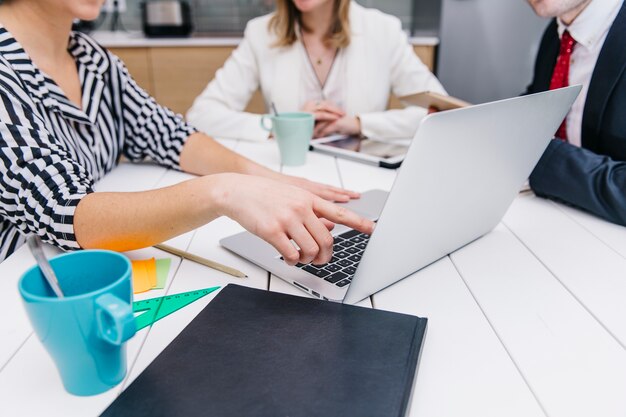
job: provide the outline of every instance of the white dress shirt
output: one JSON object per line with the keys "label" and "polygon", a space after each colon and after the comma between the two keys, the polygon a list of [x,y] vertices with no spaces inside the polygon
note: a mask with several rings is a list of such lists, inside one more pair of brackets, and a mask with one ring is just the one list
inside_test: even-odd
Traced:
{"label": "white dress shirt", "polygon": [[302,76],[302,82],[300,90],[299,108],[302,108],[307,101],[329,101],[334,103],[340,108],[345,108],[346,98],[344,85],[346,85],[345,50],[340,49],[335,56],[324,84],[322,85],[309,58],[306,50],[303,44],[299,43],[303,59],[308,65],[304,65],[304,70]]}
{"label": "white dress shirt", "polygon": [[[347,115],[359,115],[361,122],[362,133],[367,136],[388,139],[413,137],[421,120],[427,113],[425,109],[412,106],[403,109],[387,110],[390,93],[403,96],[423,91],[446,92],[436,78],[414,53],[398,18],[383,13],[375,9],[367,9],[352,1],[349,16],[351,35],[350,44],[340,52],[339,66],[333,68],[323,91],[329,100],[343,101],[343,108]],[[249,21],[242,41],[205,89],[197,98],[187,114],[187,118],[192,125],[212,136],[253,140],[266,140],[267,132],[260,127],[260,116],[243,111],[256,90],[260,87],[267,110],[273,101],[279,112],[298,111],[309,95],[306,83],[311,80],[311,65],[300,41],[286,47],[273,47],[277,35],[267,29],[271,14]],[[311,90],[314,95],[319,94],[319,86],[315,87]]]}
{"label": "white dress shirt", "polygon": [[582,126],[583,113],[590,82],[599,55],[609,30],[622,5],[624,0],[593,0],[568,27],[559,19],[557,19],[559,38],[566,29],[577,43],[574,48],[570,59],[569,81],[570,85],[582,84],[582,89],[567,116],[567,131],[568,141],[575,146],[581,146]]}

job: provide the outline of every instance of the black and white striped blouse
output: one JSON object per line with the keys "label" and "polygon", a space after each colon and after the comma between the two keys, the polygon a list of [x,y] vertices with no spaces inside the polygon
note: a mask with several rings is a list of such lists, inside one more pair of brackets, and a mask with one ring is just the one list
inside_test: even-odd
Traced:
{"label": "black and white striped blouse", "polygon": [[66,250],[79,248],[75,238],[73,223],[74,211],[80,200],[93,190],[93,185],[116,165],[122,153],[133,162],[147,158],[174,169],[179,167],[179,156],[186,138],[195,131],[180,116],[161,106],[136,84],[121,61],[85,35],[76,32],[70,35],[68,50],[75,59],[82,88],[82,110],[75,106],[49,77],[37,68],[21,46],[6,29],[0,26],[0,159],[0,262],[24,242],[28,234],[39,234],[42,239]]}

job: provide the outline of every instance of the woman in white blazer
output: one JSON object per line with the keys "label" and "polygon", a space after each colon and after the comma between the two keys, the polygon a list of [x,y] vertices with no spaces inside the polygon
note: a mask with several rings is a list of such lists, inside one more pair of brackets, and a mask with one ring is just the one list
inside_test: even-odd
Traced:
{"label": "woman in white blazer", "polygon": [[402,96],[423,91],[446,93],[440,83],[415,54],[409,43],[398,19],[374,9],[367,9],[349,0],[278,0],[276,13],[252,19],[246,27],[243,40],[194,103],[186,116],[189,122],[206,133],[218,137],[257,140],[267,139],[268,134],[260,125],[261,116],[243,111],[255,91],[260,87],[267,110],[274,103],[279,112],[304,110],[314,112],[316,116],[315,136],[323,136],[334,133],[357,134],[379,139],[412,138],[426,110],[416,107],[387,111],[390,92]]}

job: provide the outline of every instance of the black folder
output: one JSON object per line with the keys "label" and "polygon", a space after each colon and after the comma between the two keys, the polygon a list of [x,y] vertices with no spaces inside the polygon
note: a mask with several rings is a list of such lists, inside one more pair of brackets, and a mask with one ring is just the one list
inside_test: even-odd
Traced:
{"label": "black folder", "polygon": [[227,417],[282,416],[296,417],[303,416],[401,416],[405,414],[414,379],[427,322],[425,318],[275,293],[230,284],[224,288],[215,298],[114,402],[104,412],[102,416],[190,417],[211,416]]}

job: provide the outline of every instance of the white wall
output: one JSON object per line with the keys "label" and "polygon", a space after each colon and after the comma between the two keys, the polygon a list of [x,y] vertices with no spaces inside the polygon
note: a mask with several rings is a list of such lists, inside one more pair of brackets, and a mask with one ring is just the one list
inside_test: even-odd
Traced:
{"label": "white wall", "polygon": [[450,94],[474,103],[489,101],[518,95],[524,91],[531,79],[538,44],[548,21],[537,17],[525,0],[443,0],[441,29],[440,33],[441,41],[438,60],[438,76]]}

